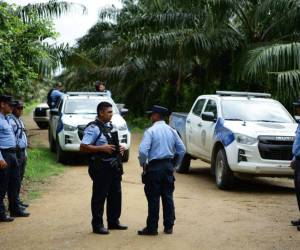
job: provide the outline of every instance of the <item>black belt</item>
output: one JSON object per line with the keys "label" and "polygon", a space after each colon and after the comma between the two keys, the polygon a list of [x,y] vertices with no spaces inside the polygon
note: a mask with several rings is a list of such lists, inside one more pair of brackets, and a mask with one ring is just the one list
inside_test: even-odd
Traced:
{"label": "black belt", "polygon": [[16,153],[17,152],[17,148],[11,148],[1,149],[0,147],[0,151],[2,152],[11,153]]}
{"label": "black belt", "polygon": [[154,159],[149,162],[149,164],[151,164],[163,162],[173,162],[173,158],[167,158],[163,159]]}

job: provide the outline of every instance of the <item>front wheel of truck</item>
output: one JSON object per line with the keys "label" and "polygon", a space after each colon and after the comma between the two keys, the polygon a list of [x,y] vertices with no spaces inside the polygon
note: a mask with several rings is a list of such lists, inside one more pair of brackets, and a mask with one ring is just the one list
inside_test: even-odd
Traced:
{"label": "front wheel of truck", "polygon": [[222,147],[218,152],[216,156],[215,165],[215,179],[217,187],[224,190],[229,189],[232,187],[234,180],[234,176],[232,171],[229,166],[227,159],[226,153],[224,149]]}
{"label": "front wheel of truck", "polygon": [[181,164],[178,166],[176,166],[176,172],[181,173],[188,173],[189,171],[191,159],[190,155],[186,154],[185,154]]}

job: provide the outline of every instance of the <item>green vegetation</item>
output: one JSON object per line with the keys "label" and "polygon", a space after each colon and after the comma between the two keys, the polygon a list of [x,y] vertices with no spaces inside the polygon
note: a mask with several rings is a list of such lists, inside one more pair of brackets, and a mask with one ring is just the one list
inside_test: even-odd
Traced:
{"label": "green vegetation", "polygon": [[28,160],[25,175],[24,183],[24,187],[26,199],[35,199],[41,197],[41,192],[44,188],[43,184],[48,183],[50,178],[59,174],[63,173],[64,169],[63,165],[57,163],[54,155],[50,152],[48,148],[35,148],[28,150]]}
{"label": "green vegetation", "polygon": [[28,180],[33,181],[42,181],[48,178],[48,177],[57,175],[63,172],[64,170],[63,165],[57,163],[55,159],[55,156],[50,152],[48,148],[36,148],[34,149],[29,149],[28,152],[28,159],[25,178]]}
{"label": "green vegetation", "polygon": [[77,45],[71,49],[64,61],[65,70],[60,78],[66,83],[68,88],[74,90],[93,90],[93,81],[100,78],[108,81],[108,88],[112,90],[114,98],[119,102],[126,103],[127,107],[136,115],[140,115],[154,103],[165,105],[174,110],[187,110],[198,95],[205,93],[213,93],[217,90],[251,91],[270,92],[287,106],[298,97],[300,90],[300,62],[299,58],[300,50],[300,15],[299,0],[155,0],[151,1],[141,0],[129,0],[123,1],[123,8],[118,10],[114,7],[102,10],[99,21],[87,34],[79,40]]}
{"label": "green vegetation", "polygon": [[28,100],[39,97],[39,92],[35,90],[40,89],[40,83],[45,82],[45,78],[51,78],[54,72],[60,65],[60,61],[64,52],[68,47],[62,44],[58,46],[54,45],[49,45],[46,41],[50,39],[54,41],[58,34],[54,30],[53,24],[50,17],[58,17],[68,11],[73,5],[66,2],[59,2],[52,0],[47,3],[35,4],[29,4],[25,6],[19,6],[12,4],[0,0],[0,66],[1,70],[0,79],[0,94],[4,92],[10,93],[19,98],[24,98]]}

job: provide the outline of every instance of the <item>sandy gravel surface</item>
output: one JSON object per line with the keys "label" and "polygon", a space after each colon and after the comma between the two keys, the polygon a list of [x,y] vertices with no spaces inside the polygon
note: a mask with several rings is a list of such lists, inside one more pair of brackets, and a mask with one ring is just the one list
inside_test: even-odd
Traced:
{"label": "sandy gravel surface", "polygon": [[[32,214],[30,218],[18,218],[13,223],[5,224],[0,224],[0,249],[125,249],[135,250],[148,249],[175,249],[276,249],[280,250],[291,249],[300,249],[300,234],[289,224],[290,220],[299,216],[297,210],[292,181],[287,179],[261,179],[253,181],[243,181],[232,191],[222,191],[217,189],[206,165],[200,161],[193,161],[191,173],[187,175],[176,175],[175,205],[177,218],[173,236],[162,234],[162,221],[160,221],[159,236],[155,237],[142,237],[136,235],[136,231],[144,226],[147,212],[146,201],[140,179],[140,171],[137,160],[137,148],[141,139],[141,135],[133,135],[132,148],[129,162],[124,165],[125,173],[123,180],[123,207],[121,221],[130,227],[127,231],[113,231],[107,236],[100,236],[91,233],[90,216],[91,181],[88,176],[86,166],[67,166],[64,174],[54,180],[48,190],[40,199],[33,201],[29,209]],[[26,122],[32,136],[38,138],[39,144],[47,145],[47,130],[38,130],[28,118]]]}

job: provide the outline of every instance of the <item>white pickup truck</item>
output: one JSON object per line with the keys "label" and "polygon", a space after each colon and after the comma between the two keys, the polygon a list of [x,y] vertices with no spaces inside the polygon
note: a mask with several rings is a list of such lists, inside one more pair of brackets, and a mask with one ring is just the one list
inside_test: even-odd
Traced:
{"label": "white pickup truck", "polygon": [[231,187],[235,176],[243,174],[261,176],[271,176],[276,177],[293,175],[293,171],[288,167],[292,158],[292,146],[297,128],[297,124],[293,118],[283,106],[278,101],[271,99],[270,94],[221,91],[217,91],[217,95],[204,95],[198,97],[188,114],[184,113],[172,113],[170,119],[170,124],[179,134],[187,148],[187,152],[181,165],[176,170],[181,173],[188,172],[191,159],[200,159],[211,164],[211,172],[215,177],[216,184],[219,188],[224,189]]}
{"label": "white pickup truck", "polygon": [[89,122],[94,121],[97,115],[96,111],[97,105],[101,102],[108,102],[112,104],[113,111],[112,124],[118,130],[119,140],[125,147],[125,151],[123,157],[123,161],[127,162],[129,158],[129,153],[131,141],[131,134],[128,128],[125,119],[121,116],[129,111],[122,106],[118,107],[110,97],[105,94],[97,92],[69,92],[62,97],[55,108],[50,110],[50,118],[48,134],[51,152],[56,152],[58,162],[65,163],[70,157],[69,152],[79,152],[79,149],[85,127]]}

